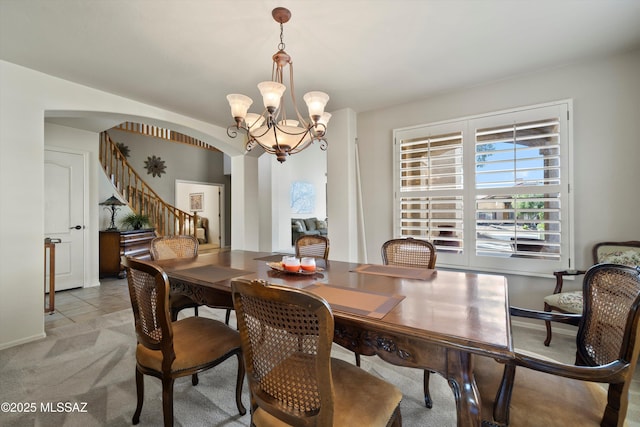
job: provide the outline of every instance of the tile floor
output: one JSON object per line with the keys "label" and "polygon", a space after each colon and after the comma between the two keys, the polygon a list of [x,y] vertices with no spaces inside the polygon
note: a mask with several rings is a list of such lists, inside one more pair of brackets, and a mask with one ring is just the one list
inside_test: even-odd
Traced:
{"label": "tile floor", "polygon": [[80,322],[92,319],[102,315],[126,309],[131,307],[126,279],[117,279],[101,279],[101,285],[96,287],[82,288],[68,290],[56,292],[54,305],[55,309],[54,313],[50,314],[45,314],[45,330],[73,323]]}
{"label": "tile floor", "polygon": [[[45,330],[73,323],[92,319],[101,315],[126,309],[131,307],[126,279],[104,278],[100,280],[100,286],[59,291],[55,293],[54,312],[50,314],[45,313]],[[212,245],[204,245],[197,253],[204,253],[226,251],[231,249],[227,247],[222,248]]]}

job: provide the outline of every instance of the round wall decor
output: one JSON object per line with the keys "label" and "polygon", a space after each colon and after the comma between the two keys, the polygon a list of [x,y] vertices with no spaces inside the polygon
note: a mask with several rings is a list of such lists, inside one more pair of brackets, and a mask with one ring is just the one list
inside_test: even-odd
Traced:
{"label": "round wall decor", "polygon": [[128,158],[130,154],[130,150],[128,146],[123,143],[119,142],[117,142],[116,145],[118,149],[125,158]]}
{"label": "round wall decor", "polygon": [[145,166],[148,174],[152,174],[152,177],[157,177],[155,176],[161,177],[161,174],[165,173],[166,166],[165,165],[165,161],[161,160],[161,158],[154,155],[147,158],[145,162]]}

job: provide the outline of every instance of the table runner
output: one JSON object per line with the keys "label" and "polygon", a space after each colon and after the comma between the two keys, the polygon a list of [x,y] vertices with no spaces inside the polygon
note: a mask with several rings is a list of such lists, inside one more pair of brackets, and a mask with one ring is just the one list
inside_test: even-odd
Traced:
{"label": "table runner", "polygon": [[387,265],[378,265],[366,264],[358,267],[353,270],[355,272],[369,274],[381,275],[402,278],[424,280],[428,279],[437,271],[433,269],[417,268]]}
{"label": "table runner", "polygon": [[399,295],[380,294],[368,291],[315,283],[303,289],[323,298],[329,303],[332,309],[374,318],[381,319],[401,301],[406,297]]}
{"label": "table runner", "polygon": [[177,271],[171,274],[176,277],[181,276],[202,281],[215,282],[222,281],[236,277],[255,273],[250,271],[235,269],[227,267],[222,267],[210,265],[204,265],[206,266],[195,267]]}

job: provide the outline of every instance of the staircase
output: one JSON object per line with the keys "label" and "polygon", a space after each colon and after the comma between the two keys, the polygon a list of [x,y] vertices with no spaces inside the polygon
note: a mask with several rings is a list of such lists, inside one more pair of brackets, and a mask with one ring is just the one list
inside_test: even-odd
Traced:
{"label": "staircase", "polygon": [[197,224],[197,215],[180,210],[164,201],[146,184],[128,162],[106,132],[102,132],[100,136],[99,159],[103,169],[122,199],[126,201],[133,212],[146,215],[150,218],[151,223],[159,236],[186,234],[195,235],[195,224]]}

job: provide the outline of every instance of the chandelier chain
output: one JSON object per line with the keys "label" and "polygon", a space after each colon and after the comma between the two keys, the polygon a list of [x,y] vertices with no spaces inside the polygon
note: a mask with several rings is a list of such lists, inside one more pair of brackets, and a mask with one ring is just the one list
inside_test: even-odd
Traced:
{"label": "chandelier chain", "polygon": [[279,51],[280,50],[284,50],[285,46],[285,44],[283,40],[283,23],[280,23],[280,42],[278,46]]}

